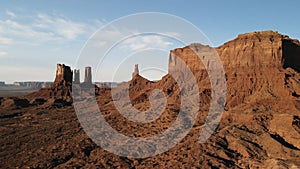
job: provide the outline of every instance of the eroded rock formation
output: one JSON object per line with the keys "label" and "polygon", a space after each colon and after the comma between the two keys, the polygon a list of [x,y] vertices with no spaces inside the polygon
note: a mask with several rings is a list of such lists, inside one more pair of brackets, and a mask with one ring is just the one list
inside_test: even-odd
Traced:
{"label": "eroded rock formation", "polygon": [[74,72],[74,82],[72,83],[76,84],[80,84],[80,70],[79,69],[75,69]]}
{"label": "eroded rock formation", "polygon": [[86,84],[92,84],[92,78],[91,67],[85,67],[85,71],[84,82]]}
{"label": "eroded rock formation", "polygon": [[72,100],[71,97],[72,90],[73,72],[70,67],[63,64],[57,64],[56,76],[53,84],[50,86],[46,88],[42,88],[41,90],[34,92],[28,95],[31,99],[41,97],[61,98],[66,99],[70,101]]}
{"label": "eroded rock formation", "polygon": [[132,78],[133,78],[137,75],[139,75],[139,71],[138,64],[135,64],[134,71],[132,74]]}
{"label": "eroded rock formation", "polygon": [[[292,89],[288,88],[284,85],[289,73],[284,69],[289,67],[299,72],[300,62],[300,45],[299,41],[291,39],[287,36],[271,31],[264,31],[262,32],[255,32],[243,34],[219,47],[215,48],[220,57],[224,68],[227,81],[228,102],[227,106],[232,107],[245,102],[262,98],[290,97],[293,93],[299,94]],[[200,90],[210,88],[209,83],[208,75],[205,69],[212,67],[218,68],[211,56],[214,55],[213,48],[199,44],[192,44],[186,47],[172,50],[170,56],[170,68],[174,67],[178,58],[182,59],[193,72],[199,82]]]}
{"label": "eroded rock formation", "polygon": [[56,76],[55,79],[54,83],[55,85],[58,84],[62,84],[66,85],[72,83],[73,77],[73,73],[70,67],[63,64],[57,64]]}

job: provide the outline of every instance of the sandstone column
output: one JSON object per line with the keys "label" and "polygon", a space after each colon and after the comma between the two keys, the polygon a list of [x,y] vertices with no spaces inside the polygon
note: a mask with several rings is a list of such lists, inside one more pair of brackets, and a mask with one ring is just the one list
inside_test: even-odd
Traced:
{"label": "sandstone column", "polygon": [[88,84],[92,84],[92,80],[91,67],[85,67],[85,74],[84,83]]}
{"label": "sandstone column", "polygon": [[79,84],[80,82],[80,70],[78,69],[74,69],[74,84]]}
{"label": "sandstone column", "polygon": [[138,64],[135,64],[134,72],[132,74],[132,78],[137,75],[139,75],[139,71]]}

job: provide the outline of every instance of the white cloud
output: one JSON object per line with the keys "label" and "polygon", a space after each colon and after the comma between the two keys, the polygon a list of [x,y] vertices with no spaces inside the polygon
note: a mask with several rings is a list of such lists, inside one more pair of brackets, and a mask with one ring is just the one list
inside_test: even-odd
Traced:
{"label": "white cloud", "polygon": [[101,31],[96,33],[94,39],[97,40],[106,40],[115,41],[120,40],[120,37],[121,39],[123,35],[121,31],[117,30],[101,30]]}
{"label": "white cloud", "polygon": [[95,34],[93,36],[90,40],[89,38],[89,43],[91,46],[92,47],[97,48],[101,48],[107,45],[111,45],[119,41],[123,36],[122,32],[116,29],[112,29],[110,30],[101,30]]}
{"label": "white cloud", "polygon": [[3,57],[7,55],[7,52],[1,51],[0,52],[0,57]]}
{"label": "white cloud", "polygon": [[82,22],[73,21],[63,16],[53,15],[49,15],[41,13],[34,15],[30,16],[26,16],[18,15],[16,20],[15,13],[8,11],[6,13],[11,19],[0,19],[0,34],[5,33],[6,38],[2,37],[0,40],[0,44],[11,44],[12,41],[18,43],[26,44],[31,45],[40,45],[41,43],[52,42],[58,42],[60,43],[69,41],[78,40],[81,38],[86,39],[92,34],[101,23],[101,21],[97,20],[90,24]]}
{"label": "white cloud", "polygon": [[15,21],[9,20],[1,21],[0,19],[0,23],[4,29],[5,34],[11,38],[8,39],[15,39],[18,43],[37,44],[49,41],[53,41],[60,40],[61,38],[56,36],[51,32],[42,31],[38,31],[33,29],[29,26],[28,25],[19,23]]}
{"label": "white cloud", "polygon": [[53,31],[56,34],[60,36],[69,40],[73,40],[77,38],[79,36],[84,34],[91,33],[92,28],[86,24],[84,23],[75,22],[65,18],[61,17],[55,17],[44,14],[38,14],[35,23],[33,24],[34,26],[39,28]]}
{"label": "white cloud", "polygon": [[10,45],[12,43],[12,39],[3,37],[0,37],[0,45]]}
{"label": "white cloud", "polygon": [[123,27],[119,28],[117,28],[110,26],[112,27],[106,28],[98,32],[90,39],[90,43],[91,47],[99,48],[113,46],[113,45],[117,45],[119,49],[120,50],[129,52],[136,51],[141,49],[158,48],[156,49],[166,50],[170,50],[170,46],[171,48],[174,43],[175,39],[179,38],[180,34],[175,32],[164,32],[156,34],[150,34],[146,33],[146,34],[141,33],[137,30],[130,30]]}
{"label": "white cloud", "polygon": [[98,41],[93,41],[93,43],[91,43],[92,47],[94,47],[99,48],[104,46],[108,44],[107,43],[106,41],[102,41],[96,42]]}
{"label": "white cloud", "polygon": [[16,18],[17,17],[16,14],[10,11],[6,11],[6,15],[12,18]]}
{"label": "white cloud", "polygon": [[133,37],[124,41],[124,47],[126,47],[130,49],[131,50],[136,50],[148,48],[152,48],[167,49],[172,45],[174,44],[171,42],[166,38],[162,36],[156,35],[140,35],[142,36]]}
{"label": "white cloud", "polygon": [[16,22],[9,19],[8,20],[2,21],[1,22],[6,25],[3,26],[8,26],[9,28],[16,29],[23,29],[24,27],[24,26]]}

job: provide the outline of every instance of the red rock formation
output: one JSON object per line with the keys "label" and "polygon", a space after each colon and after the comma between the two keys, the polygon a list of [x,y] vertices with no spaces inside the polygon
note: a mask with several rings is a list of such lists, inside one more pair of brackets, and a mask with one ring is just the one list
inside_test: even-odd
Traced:
{"label": "red rock formation", "polygon": [[134,72],[132,74],[132,78],[134,78],[134,76],[139,75],[139,71],[138,64],[135,64]]}
{"label": "red rock formation", "polygon": [[84,83],[89,85],[92,84],[92,78],[91,67],[85,67],[85,72]]}
{"label": "red rock formation", "polygon": [[[252,100],[258,100],[262,97],[275,99],[279,96],[284,97],[291,96],[293,92],[287,89],[285,85],[286,75],[284,68],[290,67],[298,72],[300,68],[300,45],[299,41],[291,39],[287,36],[271,31],[263,31],[243,34],[219,47],[216,48],[224,67],[227,80],[227,100],[230,107]],[[215,68],[216,66],[211,56],[214,54],[211,47],[200,45],[202,44],[192,44],[186,47],[172,50],[170,56],[170,68],[175,67],[177,56],[185,62],[195,75],[199,83],[200,91],[203,91],[203,88],[210,88],[205,68],[210,66]]]}
{"label": "red rock formation", "polygon": [[[210,60],[213,48],[197,44],[193,44],[183,48],[172,50],[170,57],[170,71],[176,71],[175,66],[180,66],[178,59],[185,61],[196,77],[200,91],[201,105],[196,122],[183,140],[169,151],[152,157],[138,159],[121,157],[107,151],[93,143],[91,138],[84,131],[70,102],[64,99],[65,93],[70,88],[69,83],[59,83],[35,93],[34,99],[18,100],[10,98],[0,98],[0,108],[1,130],[0,145],[2,149],[1,164],[2,168],[20,168],[26,166],[33,168],[85,168],[149,168],[153,167],[168,168],[278,168],[299,168],[300,146],[300,103],[299,42],[274,32],[266,31],[244,34],[216,49],[221,58],[226,73],[228,93],[227,98],[228,109],[222,115],[222,119],[217,129],[206,143],[200,144],[199,137],[205,121],[211,93],[210,82],[205,67],[217,68],[214,62]],[[153,122],[143,124],[134,122],[123,117],[116,108],[111,96],[111,89],[105,88],[99,90],[100,95],[96,97],[102,114],[109,125],[119,132],[130,137],[148,138],[159,134],[170,128],[178,116],[181,94],[175,81],[169,73],[158,81],[152,82],[138,75],[129,82],[124,82],[115,89],[120,91],[116,100],[122,100],[126,93],[123,87],[129,85],[130,102],[124,101],[125,106],[132,104],[140,111],[146,111],[150,106],[148,97],[152,89],[161,89],[167,97],[167,106],[161,116]],[[53,98],[43,98],[44,94],[49,94],[49,91],[54,92]],[[143,153],[138,146],[132,146],[139,155]],[[146,147],[156,151],[162,147],[159,146]],[[100,136],[105,139],[112,135],[106,133]],[[90,98],[88,99],[84,108],[89,109]],[[193,50],[197,52],[204,61],[200,60]],[[83,92],[90,90],[84,88]],[[32,100],[29,105],[27,100]]]}
{"label": "red rock formation", "polygon": [[57,64],[57,67],[55,80],[53,84],[50,88],[48,88],[50,97],[61,98],[66,98],[71,96],[71,89],[73,77],[73,73],[70,67],[63,64]]}
{"label": "red rock formation", "polygon": [[65,64],[57,64],[56,76],[55,79],[54,84],[59,84],[64,83],[65,85],[69,83],[69,84],[72,83],[73,75],[73,73],[70,67],[68,66],[63,65]]}
{"label": "red rock formation", "polygon": [[56,76],[55,79],[54,83],[50,86],[46,88],[42,88],[42,89],[36,92],[32,93],[28,95],[26,95],[30,98],[44,97],[61,98],[71,100],[73,73],[70,67],[63,64],[57,64]]}
{"label": "red rock formation", "polygon": [[228,80],[227,80],[229,103],[233,106],[237,105],[237,104],[253,100],[257,101],[261,98],[265,98],[275,99],[279,97],[287,98],[292,93],[285,87],[285,75],[286,73],[283,68],[291,67],[296,70],[300,68],[300,62],[294,62],[299,60],[299,51],[300,47],[299,42],[291,39],[287,36],[271,31],[264,31],[262,32],[256,32],[240,35],[235,39],[224,44],[216,49],[219,54],[224,66]]}
{"label": "red rock formation", "polygon": [[75,69],[74,72],[74,82],[72,83],[76,84],[80,84],[80,70],[79,69]]}

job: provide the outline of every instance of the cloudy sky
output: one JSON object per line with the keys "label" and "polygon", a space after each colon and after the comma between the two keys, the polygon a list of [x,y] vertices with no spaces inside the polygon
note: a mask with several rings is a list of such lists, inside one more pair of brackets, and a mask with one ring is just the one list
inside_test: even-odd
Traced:
{"label": "cloudy sky", "polygon": [[[300,39],[299,23],[297,19],[299,11],[300,2],[295,0],[287,1],[250,1],[244,2],[231,0],[226,2],[220,1],[183,1],[177,2],[169,0],[161,1],[156,0],[152,1],[97,1],[73,1],[69,0],[61,1],[57,0],[51,1],[37,1],[31,0],[15,1],[2,1],[0,7],[0,81],[6,81],[6,83],[11,83],[15,81],[52,81],[54,77],[57,63],[64,63],[76,68],[78,59],[85,45],[95,32],[121,17],[141,12],[159,12],[166,13],[180,17],[192,23],[203,32],[210,41],[210,45],[217,46],[235,37],[240,33],[264,30],[275,30],[281,33],[286,34],[293,38]],[[133,52],[146,46],[161,47],[166,50],[152,52],[153,58],[149,59],[141,59],[140,68],[145,70],[144,75],[149,78],[157,79],[166,72],[168,56],[168,51],[176,47],[182,47],[180,43],[173,42],[170,39],[159,36],[141,36],[143,37],[131,38],[123,41],[119,51],[110,53],[110,55],[123,55],[120,51],[125,49],[132,52],[131,57],[127,63],[121,58],[116,58],[106,62],[110,63],[97,71],[102,75],[94,77],[96,81],[107,81],[111,80],[106,74],[111,71],[115,71],[110,64],[122,65],[128,65],[128,68],[120,68],[118,77],[113,80],[120,81],[129,80],[133,68],[132,66],[138,59],[141,56]],[[120,37],[123,31],[118,27],[107,31],[103,34],[98,34],[102,40],[95,45],[101,46],[108,45],[104,39],[108,40]],[[183,32],[166,32],[162,32],[177,37],[185,36]],[[129,32],[139,33],[139,30],[130,29]],[[144,51],[143,56],[149,56],[148,51]],[[147,72],[152,69],[158,72]]]}

